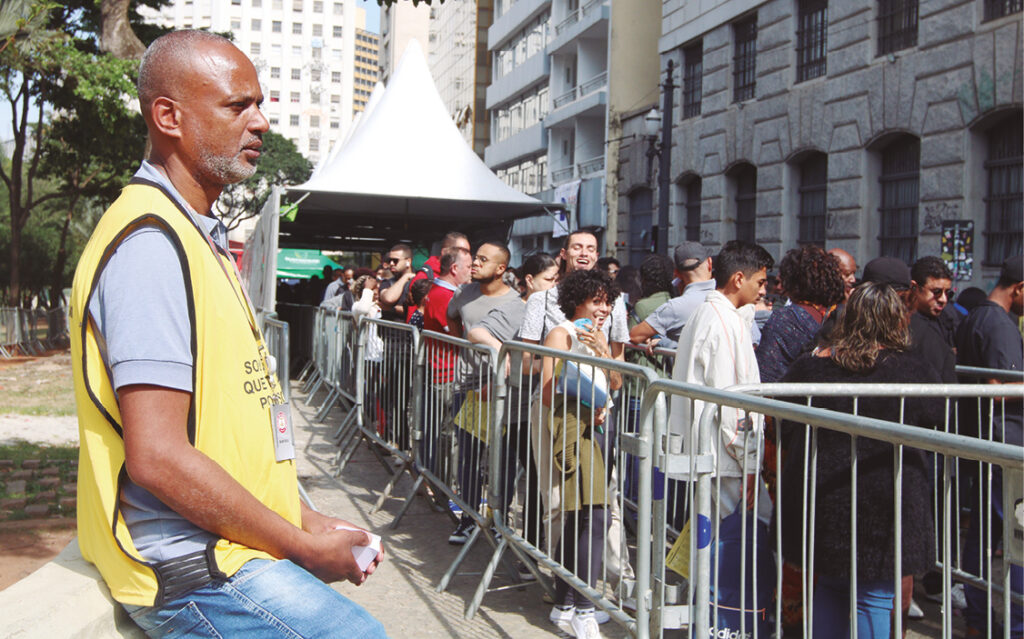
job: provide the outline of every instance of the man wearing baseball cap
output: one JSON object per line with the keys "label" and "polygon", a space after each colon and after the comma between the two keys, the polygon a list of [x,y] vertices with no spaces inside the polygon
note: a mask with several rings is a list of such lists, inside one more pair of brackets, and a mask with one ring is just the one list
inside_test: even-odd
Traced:
{"label": "man wearing baseball cap", "polygon": [[[1004,261],[999,279],[985,302],[975,307],[961,324],[957,332],[958,362],[962,365],[1016,371],[1024,370],[1024,342],[1018,327],[1019,316],[1024,312],[1024,256],[1019,255]],[[979,418],[972,434],[984,438],[1024,447],[1024,423],[1021,394],[1019,390],[1007,393],[1004,401],[997,401],[989,416],[990,401],[986,400],[967,406],[961,401],[960,420]],[[991,482],[982,481],[983,496],[972,490],[974,500],[963,557],[965,570],[980,576],[985,568],[978,566],[980,540],[983,534],[1002,529],[1004,521],[1001,466],[991,465]],[[969,637],[982,637],[988,632],[988,613],[987,593],[969,585],[966,589],[968,607],[965,613]],[[1024,635],[1024,611],[1019,604],[1012,604],[1010,636],[1017,637]],[[1017,593],[1024,592],[1024,567],[1009,563],[1011,590]],[[992,636],[1003,636],[1002,614],[994,614]],[[1019,383],[990,379],[989,383]]]}
{"label": "man wearing baseball cap", "polygon": [[680,332],[693,312],[701,305],[708,294],[716,288],[712,276],[711,252],[698,242],[687,241],[677,245],[674,251],[675,274],[684,286],[682,295],[674,298],[659,307],[643,321],[631,329],[629,337],[632,343],[653,345],[652,338],[658,336],[662,338],[658,345],[674,349]]}

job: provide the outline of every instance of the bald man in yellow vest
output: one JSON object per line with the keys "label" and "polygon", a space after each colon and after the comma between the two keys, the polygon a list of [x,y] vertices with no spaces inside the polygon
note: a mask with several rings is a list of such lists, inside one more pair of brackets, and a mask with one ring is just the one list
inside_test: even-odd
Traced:
{"label": "bald man in yellow vest", "polygon": [[147,50],[139,69],[139,99],[152,147],[149,158],[100,221],[76,269],[71,302],[73,368],[81,440],[78,519],[79,541],[84,556],[98,567],[114,597],[149,635],[260,636],[272,631],[295,637],[385,637],[378,621],[325,583],[343,579],[361,585],[383,558],[381,553],[362,571],[352,549],[370,543],[367,532],[312,510],[299,501],[290,415],[248,299],[226,248],[226,230],[209,212],[224,187],[253,175],[268,123],[259,108],[263,98],[255,68],[245,55],[226,39],[201,31],[178,31],[159,38]]}

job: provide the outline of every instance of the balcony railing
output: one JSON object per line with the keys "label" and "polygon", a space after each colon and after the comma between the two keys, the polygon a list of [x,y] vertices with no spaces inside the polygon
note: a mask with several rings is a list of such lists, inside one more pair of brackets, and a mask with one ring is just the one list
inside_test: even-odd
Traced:
{"label": "balcony railing", "polygon": [[556,184],[570,180],[574,177],[574,166],[570,165],[570,166],[554,170],[551,173],[552,184]]}
{"label": "balcony railing", "polygon": [[587,95],[599,89],[607,84],[607,71],[600,74],[585,82],[579,86],[579,93],[580,97]]}
{"label": "balcony railing", "polygon": [[593,174],[603,172],[605,164],[604,156],[600,156],[579,163],[579,176],[584,177]]}
{"label": "balcony railing", "polygon": [[575,100],[577,96],[577,88],[575,87],[567,92],[556,97],[553,102],[553,108],[557,109]]}
{"label": "balcony railing", "polygon": [[561,22],[556,27],[556,34],[559,35],[574,24],[579,21],[581,15],[579,10],[576,10],[571,13]]}

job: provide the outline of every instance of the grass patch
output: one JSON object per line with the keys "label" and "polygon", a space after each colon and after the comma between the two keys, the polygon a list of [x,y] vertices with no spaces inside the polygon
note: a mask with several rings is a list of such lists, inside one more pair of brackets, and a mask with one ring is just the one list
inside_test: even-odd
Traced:
{"label": "grass patch", "polygon": [[69,352],[60,352],[52,355],[6,365],[0,361],[0,393],[5,399],[2,412],[33,416],[74,416],[76,412]]}
{"label": "grass patch", "polygon": [[0,445],[0,459],[14,460],[16,466],[20,467],[22,461],[28,459],[51,460],[77,460],[79,450],[78,446],[49,446],[36,444],[22,441],[11,444]]}

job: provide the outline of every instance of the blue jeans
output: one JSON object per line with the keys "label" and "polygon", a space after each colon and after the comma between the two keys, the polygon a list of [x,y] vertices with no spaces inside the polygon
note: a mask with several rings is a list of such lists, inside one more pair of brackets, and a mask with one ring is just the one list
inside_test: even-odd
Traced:
{"label": "blue jeans", "polygon": [[[815,585],[813,599],[813,638],[841,638],[850,637],[849,586],[849,579],[819,576]],[[887,639],[890,635],[892,613],[895,595],[894,584],[892,580],[870,582],[860,581],[857,585],[857,625],[858,639]]]}
{"label": "blue jeans", "polygon": [[226,581],[217,581],[160,607],[124,606],[133,620],[152,638],[196,637],[207,638],[232,637],[266,637],[371,639],[386,638],[386,634],[381,624],[363,609],[302,568],[287,560],[279,561],[256,559],[248,562],[234,575]]}

